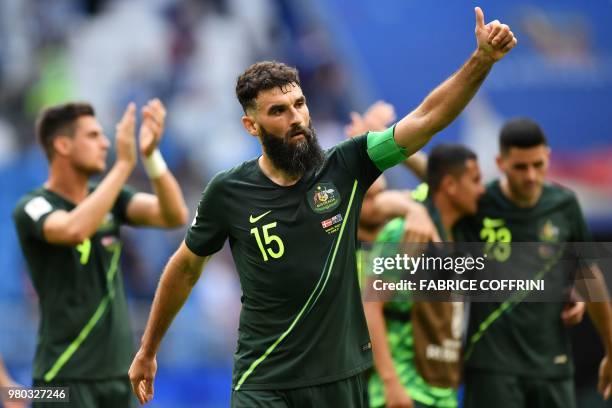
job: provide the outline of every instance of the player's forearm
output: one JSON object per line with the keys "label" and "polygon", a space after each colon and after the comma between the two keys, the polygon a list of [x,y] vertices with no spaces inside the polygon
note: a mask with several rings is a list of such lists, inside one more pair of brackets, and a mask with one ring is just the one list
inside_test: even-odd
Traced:
{"label": "player's forearm", "polygon": [[445,128],[459,115],[476,93],[494,64],[492,59],[484,55],[481,51],[477,49],[461,68],[429,94],[421,104],[412,112],[397,123],[395,130],[395,140],[398,145],[406,148],[409,153],[418,151],[438,132]]}
{"label": "player's forearm", "polygon": [[364,310],[366,315],[367,323],[370,335],[375,368],[384,383],[398,380],[398,375],[395,368],[388,342],[386,325],[384,319],[382,302],[364,302]]}
{"label": "player's forearm", "polygon": [[151,180],[151,183],[159,202],[160,212],[166,227],[176,227],[184,225],[187,221],[188,216],[188,212],[182,191],[177,181],[170,171],[166,171],[160,176]]}
{"label": "player's forearm", "polygon": [[374,200],[374,204],[377,210],[386,218],[403,217],[414,210],[414,206],[418,205],[413,202],[408,191],[401,191],[390,190],[379,193]]}
{"label": "player's forearm", "polygon": [[374,200],[374,204],[376,208],[385,218],[404,217],[408,216],[413,217],[419,217],[416,219],[431,221],[428,211],[424,205],[414,200],[411,196],[410,192],[406,191],[384,191],[386,192],[379,193]]}
{"label": "player's forearm", "polygon": [[191,263],[179,256],[178,252],[169,261],[161,277],[153,302],[150,315],[141,342],[141,349],[146,355],[153,356],[156,354],[162,339],[174,318],[182,307],[191,292],[201,273],[201,265],[196,265]]}
{"label": "player's forearm", "polygon": [[610,305],[610,298],[606,282],[602,272],[598,265],[594,264],[588,266],[581,269],[580,275],[588,277],[580,281],[585,285],[586,292],[581,295],[586,299],[591,299],[586,304],[588,314],[596,328],[608,354],[612,353],[612,308]]}
{"label": "player's forearm", "polygon": [[598,302],[587,302],[587,312],[598,332],[607,354],[612,356],[612,312],[610,302],[604,301]]}
{"label": "player's forearm", "polygon": [[74,209],[70,212],[65,224],[61,226],[67,236],[72,237],[75,242],[81,242],[94,234],[102,222],[107,214],[112,208],[123,186],[129,177],[134,166],[132,164],[122,161],[118,161],[111,169],[94,191],[90,194]]}
{"label": "player's forearm", "polygon": [[420,181],[425,181],[427,174],[427,157],[424,153],[420,152],[416,152],[407,158],[403,163]]}

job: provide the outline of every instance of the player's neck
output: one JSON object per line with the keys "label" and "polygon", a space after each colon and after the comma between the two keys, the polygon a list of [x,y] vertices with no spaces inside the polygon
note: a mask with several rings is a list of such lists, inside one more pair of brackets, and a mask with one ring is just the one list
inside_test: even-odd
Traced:
{"label": "player's neck", "polygon": [[53,162],[49,168],[49,178],[45,184],[45,188],[67,199],[73,203],[77,204],[84,200],[88,194],[88,187],[89,175],[75,169],[74,167]]}
{"label": "player's neck", "polygon": [[296,176],[288,174],[282,170],[275,167],[268,157],[264,153],[258,160],[258,164],[263,173],[267,177],[276,184],[284,187],[291,186],[297,183],[301,178],[302,174]]}
{"label": "player's neck", "polygon": [[511,202],[518,207],[523,208],[530,208],[535,206],[539,200],[541,194],[541,190],[536,194],[532,197],[526,198],[518,195],[514,193],[510,187],[509,183],[506,177],[500,180],[500,188],[504,196]]}
{"label": "player's neck", "polygon": [[452,241],[452,230],[455,225],[462,215],[457,208],[453,205],[449,199],[439,192],[433,195],[433,202],[439,213],[442,225],[444,227],[447,237]]}

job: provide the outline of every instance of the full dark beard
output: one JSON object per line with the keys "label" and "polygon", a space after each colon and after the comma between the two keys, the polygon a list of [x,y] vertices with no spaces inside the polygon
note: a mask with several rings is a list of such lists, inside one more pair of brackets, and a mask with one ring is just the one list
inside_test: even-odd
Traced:
{"label": "full dark beard", "polygon": [[[266,131],[264,127],[260,125],[261,133],[261,139],[264,151],[275,167],[281,170],[290,176],[301,176],[308,170],[319,167],[324,162],[324,153],[318,142],[315,131],[310,122],[308,129],[300,126],[290,129],[284,137],[275,135]],[[303,133],[304,139],[297,142],[291,142],[291,138],[298,133]]]}

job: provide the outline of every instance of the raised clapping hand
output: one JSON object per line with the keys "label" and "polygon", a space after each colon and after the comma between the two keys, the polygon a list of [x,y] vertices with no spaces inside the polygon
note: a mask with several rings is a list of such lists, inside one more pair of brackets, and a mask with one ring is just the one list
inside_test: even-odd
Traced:
{"label": "raised clapping hand", "polygon": [[145,157],[150,156],[157,147],[161,139],[164,129],[166,113],[166,109],[160,100],[158,98],[151,100],[142,109],[142,114],[143,120],[140,128],[139,135],[140,154]]}
{"label": "raised clapping hand", "polygon": [[495,62],[501,59],[517,44],[517,40],[507,24],[501,24],[499,20],[495,20],[485,25],[484,14],[480,7],[475,7],[476,23],[475,32],[478,48],[484,55],[489,57]]}
{"label": "raised clapping hand", "polygon": [[386,129],[396,118],[394,107],[388,103],[382,101],[378,101],[370,106],[364,114],[362,115],[356,112],[351,112],[351,122],[345,128],[345,132],[348,137],[353,137],[361,135],[369,131],[381,131]]}
{"label": "raised clapping hand", "polygon": [[117,157],[117,162],[124,162],[128,164],[133,168],[136,164],[137,160],[136,152],[135,129],[135,112],[136,108],[134,103],[130,103],[126,109],[121,119],[116,126],[116,146],[115,146]]}

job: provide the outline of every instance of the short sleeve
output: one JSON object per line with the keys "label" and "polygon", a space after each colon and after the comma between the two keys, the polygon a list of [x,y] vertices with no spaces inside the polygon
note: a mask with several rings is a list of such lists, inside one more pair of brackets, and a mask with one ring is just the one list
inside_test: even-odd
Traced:
{"label": "short sleeve", "polygon": [[190,250],[197,255],[201,256],[205,256],[213,254],[221,249],[228,235],[228,226],[225,218],[223,214],[223,188],[221,175],[219,174],[212,179],[204,190],[200,201],[198,205],[194,219],[186,234],[185,243]]}
{"label": "short sleeve", "polygon": [[120,223],[128,223],[127,209],[130,201],[136,193],[134,189],[129,186],[124,186],[120,192],[114,206],[112,211],[114,216],[119,219]]}
{"label": "short sleeve", "polygon": [[44,241],[43,227],[46,218],[55,211],[59,209],[54,206],[48,199],[40,195],[26,199],[17,205],[13,212],[13,219],[19,236],[24,237],[33,237]]}
{"label": "short sleeve", "polygon": [[366,189],[380,176],[381,172],[372,161],[368,155],[367,150],[367,146],[368,134],[349,139],[341,143],[336,146],[336,151],[339,155],[341,161],[348,171],[359,181],[360,185]]}
{"label": "short sleeve", "polygon": [[592,242],[593,238],[587,224],[579,203],[576,197],[574,196],[570,205],[569,210],[569,218],[571,223],[572,229],[572,235],[570,240],[574,242]]}
{"label": "short sleeve", "polygon": [[423,182],[424,183],[421,183],[414,189],[410,192],[411,198],[415,201],[420,202],[422,203],[426,201],[429,194],[429,187],[427,183]]}

